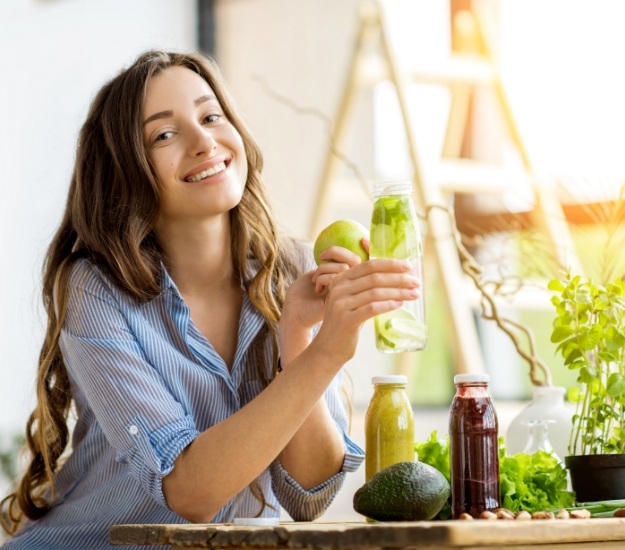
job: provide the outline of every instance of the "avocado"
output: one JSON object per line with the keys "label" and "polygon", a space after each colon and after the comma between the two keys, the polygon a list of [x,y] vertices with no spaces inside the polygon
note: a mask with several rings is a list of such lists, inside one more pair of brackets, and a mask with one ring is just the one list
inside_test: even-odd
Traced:
{"label": "avocado", "polygon": [[422,462],[403,461],[385,468],[373,476],[361,487],[354,493],[353,504],[355,511],[369,518],[380,521],[406,521],[429,520],[433,519],[443,507],[450,494],[450,485],[444,475],[435,468]]}

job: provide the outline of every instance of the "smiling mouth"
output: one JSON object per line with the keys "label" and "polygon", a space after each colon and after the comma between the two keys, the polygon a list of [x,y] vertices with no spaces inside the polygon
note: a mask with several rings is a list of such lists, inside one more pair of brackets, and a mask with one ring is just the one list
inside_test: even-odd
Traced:
{"label": "smiling mouth", "polygon": [[214,166],[184,179],[187,182],[197,182],[221,172],[226,169],[226,162],[220,162]]}

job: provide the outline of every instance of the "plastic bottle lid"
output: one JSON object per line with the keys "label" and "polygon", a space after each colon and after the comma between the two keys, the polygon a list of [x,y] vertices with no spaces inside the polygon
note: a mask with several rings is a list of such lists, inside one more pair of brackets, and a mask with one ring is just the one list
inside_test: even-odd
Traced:
{"label": "plastic bottle lid", "polygon": [[233,525],[244,526],[277,526],[280,522],[279,518],[275,517],[248,518],[242,518],[238,517],[233,520]]}
{"label": "plastic bottle lid", "polygon": [[376,385],[381,384],[407,384],[407,377],[403,375],[381,375],[379,376],[374,376],[372,379],[372,384]]}
{"label": "plastic bottle lid", "polygon": [[490,376],[485,373],[467,373],[465,374],[458,374],[454,376],[454,384],[463,383],[488,383],[490,380]]}
{"label": "plastic bottle lid", "polygon": [[412,182],[408,180],[403,181],[393,181],[374,183],[373,190],[374,197],[378,197],[384,195],[399,195],[412,194],[413,189]]}

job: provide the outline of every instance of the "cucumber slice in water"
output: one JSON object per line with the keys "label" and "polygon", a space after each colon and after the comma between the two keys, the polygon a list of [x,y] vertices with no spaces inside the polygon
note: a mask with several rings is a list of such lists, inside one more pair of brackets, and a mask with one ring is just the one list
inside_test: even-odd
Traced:
{"label": "cucumber slice in water", "polygon": [[391,348],[402,347],[409,341],[415,339],[423,341],[427,338],[427,327],[421,323],[407,310],[401,308],[383,316],[378,325],[380,339]]}

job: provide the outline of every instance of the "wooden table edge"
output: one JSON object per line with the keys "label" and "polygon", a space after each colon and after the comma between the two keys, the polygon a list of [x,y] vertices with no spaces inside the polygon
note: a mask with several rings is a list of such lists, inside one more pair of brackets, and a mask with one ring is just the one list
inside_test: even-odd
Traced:
{"label": "wooden table edge", "polygon": [[149,545],[198,546],[204,548],[267,548],[350,549],[379,547],[390,548],[407,548],[419,545],[444,545],[450,547],[513,545],[527,544],[532,545],[623,541],[625,546],[625,518],[596,519],[509,521],[446,521],[379,523],[353,522],[284,522],[277,526],[264,527],[236,526],[229,524],[195,524],[113,525],[109,532],[110,543],[114,545]]}

